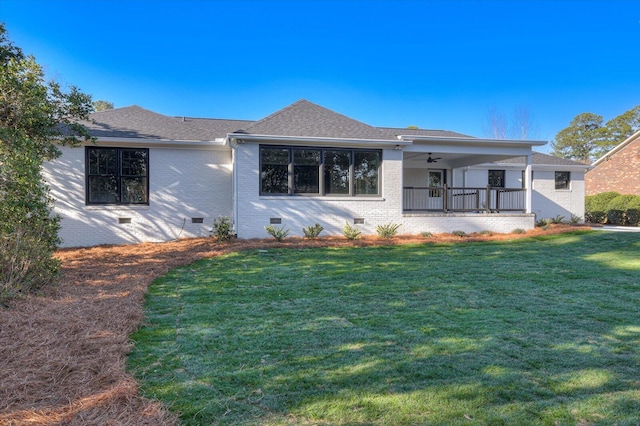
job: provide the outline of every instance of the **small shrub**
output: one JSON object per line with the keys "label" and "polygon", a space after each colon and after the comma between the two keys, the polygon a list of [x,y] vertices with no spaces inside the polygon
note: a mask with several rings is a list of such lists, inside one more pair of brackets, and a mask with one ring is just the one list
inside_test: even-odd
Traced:
{"label": "small shrub", "polygon": [[633,226],[640,226],[640,196],[635,196],[629,203],[627,207],[626,213],[626,217],[628,225]]}
{"label": "small shrub", "polygon": [[462,237],[466,237],[467,235],[467,233],[461,230],[453,230],[451,234],[455,236]]}
{"label": "small shrub", "polygon": [[618,225],[623,225],[624,223],[624,210],[613,209],[612,210],[608,210],[606,213],[606,222],[607,224]]}
{"label": "small shrub", "polygon": [[231,222],[229,217],[223,216],[218,219],[214,219],[213,226],[213,232],[218,242],[227,241],[231,240],[233,235]]}
{"label": "small shrub", "polygon": [[579,216],[572,214],[571,213],[570,222],[570,223],[574,225],[580,223],[582,220],[583,219]]}
{"label": "small shrub", "polygon": [[279,242],[283,241],[288,235],[289,233],[289,229],[285,229],[284,225],[280,227],[276,227],[273,225],[269,225],[271,226],[265,227],[265,229],[269,235],[270,235]]}
{"label": "small shrub", "polygon": [[523,229],[521,228],[517,228],[512,231],[513,234],[524,234],[527,232]]}
{"label": "small shrub", "polygon": [[494,233],[492,231],[488,230],[483,230],[479,233],[482,235],[492,236]]}
{"label": "small shrub", "polygon": [[380,225],[376,226],[376,231],[377,235],[381,238],[390,239],[396,236],[398,229],[402,224],[398,224],[388,223],[390,224]]}
{"label": "small shrub", "polygon": [[565,217],[561,215],[556,215],[556,216],[550,219],[551,224],[561,224],[565,221],[564,220]]}
{"label": "small shrub", "polygon": [[421,236],[427,238],[429,238],[433,237],[433,233],[429,231],[423,231],[422,233],[421,231]]}
{"label": "small shrub", "polygon": [[350,240],[354,240],[360,236],[361,232],[356,228],[351,226],[348,221],[347,221],[344,227],[343,228],[343,233],[346,238]]}
{"label": "small shrub", "polygon": [[546,231],[547,230],[551,229],[551,226],[548,224],[543,226],[542,225],[541,229]]}
{"label": "small shrub", "polygon": [[598,194],[585,197],[585,221],[589,223],[607,223],[607,218],[608,204],[615,198],[619,196],[620,194],[616,192],[605,192]]}
{"label": "small shrub", "polygon": [[321,225],[316,223],[315,225],[306,227],[302,229],[305,238],[312,239],[317,238],[324,229]]}
{"label": "small shrub", "polygon": [[629,205],[635,196],[633,195],[620,195],[610,201],[608,205],[607,216],[607,222],[616,225],[627,225],[626,211],[627,211]]}
{"label": "small shrub", "polygon": [[549,225],[551,221],[547,218],[541,218],[543,219],[539,219],[536,223],[536,227],[544,227]]}
{"label": "small shrub", "polygon": [[43,287],[54,283],[60,266],[60,261],[50,255],[55,247],[48,241],[39,238],[39,232],[45,234],[47,225],[51,227],[51,223],[43,222],[34,224],[34,228],[26,230],[19,225],[8,235],[0,233],[0,305],[10,299],[22,297]]}

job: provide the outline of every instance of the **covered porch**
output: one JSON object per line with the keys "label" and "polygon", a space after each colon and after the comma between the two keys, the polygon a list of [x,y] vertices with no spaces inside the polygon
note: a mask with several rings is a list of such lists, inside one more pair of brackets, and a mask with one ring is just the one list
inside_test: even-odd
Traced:
{"label": "covered porch", "polygon": [[[469,138],[459,138],[411,135],[398,137],[404,141],[412,142],[403,148],[403,212],[409,214],[413,213],[422,214],[462,213],[471,214],[504,213],[519,214],[531,213],[531,181],[532,147],[544,145],[545,141],[504,140]],[[523,163],[508,168],[502,167],[498,170],[491,170],[491,165],[516,157],[523,157]]]}

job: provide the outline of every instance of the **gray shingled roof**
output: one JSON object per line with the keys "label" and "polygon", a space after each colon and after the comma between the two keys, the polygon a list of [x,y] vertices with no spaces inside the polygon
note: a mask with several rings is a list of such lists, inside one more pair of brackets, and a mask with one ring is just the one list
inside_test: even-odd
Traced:
{"label": "gray shingled roof", "polygon": [[412,135],[446,137],[470,137],[464,134],[443,130],[412,129],[387,127],[374,127],[323,107],[306,100],[302,99],[258,121],[225,119],[179,117],[170,117],[136,106],[114,109],[91,114],[90,121],[83,123],[95,137],[113,137],[172,140],[208,141],[224,137],[229,133],[241,133],[277,136],[326,137],[330,138],[396,140],[398,135]]}
{"label": "gray shingled roof", "polygon": [[388,134],[374,127],[335,112],[303,99],[300,100],[245,128],[242,133],[263,135],[282,136],[295,136],[358,139],[390,139]]}
{"label": "gray shingled roof", "polygon": [[[550,155],[536,152],[532,152],[532,164],[539,165],[554,165],[561,166],[565,165],[570,166],[586,166],[588,165],[579,162]],[[525,157],[516,157],[512,158],[498,161],[501,163],[508,163],[523,164],[527,161]]]}
{"label": "gray shingled roof", "polygon": [[235,132],[247,127],[256,122],[252,120],[219,119],[207,118],[186,118],[176,117],[176,119],[184,120],[185,122],[193,124],[210,132],[217,137],[226,137],[227,134]]}
{"label": "gray shingled roof", "polygon": [[392,139],[397,139],[397,136],[402,135],[432,136],[435,137],[449,137],[468,138],[472,137],[467,135],[451,131],[445,130],[412,129],[408,128],[379,127],[378,127],[376,127],[380,130],[388,134],[388,137]]}
{"label": "gray shingled roof", "polygon": [[170,117],[153,112],[137,106],[128,107],[92,113],[89,121],[83,123],[94,137],[116,137],[150,139],[186,140],[196,141],[214,140],[216,136],[208,129],[183,120],[182,118]]}

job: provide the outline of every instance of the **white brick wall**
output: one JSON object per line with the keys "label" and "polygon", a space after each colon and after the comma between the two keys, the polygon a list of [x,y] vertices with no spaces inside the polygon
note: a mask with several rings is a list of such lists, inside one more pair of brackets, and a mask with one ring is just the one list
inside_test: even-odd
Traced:
{"label": "white brick wall", "polygon": [[[62,218],[60,235],[63,241],[62,247],[133,243],[145,241],[165,241],[181,238],[208,235],[214,219],[222,215],[232,216],[231,196],[231,149],[217,150],[209,148],[195,148],[191,149],[151,147],[149,151],[149,190],[150,198],[148,206],[85,206],[85,147],[71,148],[63,146],[61,157],[45,165],[44,174],[52,190],[51,195],[56,199],[55,210]],[[202,224],[190,223],[193,217],[205,219]],[[120,224],[118,218],[130,218],[132,223]]]}
{"label": "white brick wall", "polygon": [[[373,198],[363,197],[314,197],[292,196],[259,196],[259,175],[257,167],[260,147],[256,144],[240,144],[236,149],[238,177],[237,194],[238,204],[236,229],[239,238],[264,238],[269,237],[264,228],[270,224],[270,218],[280,218],[284,227],[290,229],[290,236],[303,236],[302,228],[318,223],[325,228],[323,235],[342,235],[342,228],[347,220],[353,226],[353,218],[365,218],[365,225],[354,225],[365,235],[375,235],[375,226],[390,223],[401,224],[399,234],[417,234],[424,231],[437,233],[458,230],[473,232],[487,230],[506,233],[518,228],[529,229],[534,228],[534,216],[521,214],[512,215],[490,214],[402,214],[402,189],[403,185],[402,152],[391,149],[383,150],[382,183],[382,196]],[[409,172],[409,176],[419,180],[418,174]]]}
{"label": "white brick wall", "polygon": [[555,171],[534,171],[532,202],[532,210],[536,215],[538,219],[547,218],[552,218],[558,216],[564,216],[565,220],[569,220],[572,214],[584,219],[584,204],[585,184],[583,172],[571,172],[570,177],[570,189],[555,190]]}
{"label": "white brick wall", "polygon": [[[489,231],[506,233],[518,228],[531,229],[535,223],[534,215],[518,214],[402,214],[402,187],[405,180],[407,185],[421,185],[426,175],[423,170],[402,170],[402,150],[384,149],[381,179],[382,195],[374,197],[321,197],[259,196],[259,145],[247,143],[236,146],[236,184],[233,190],[231,149],[203,147],[182,148],[150,146],[150,202],[148,206],[85,206],[85,149],[64,147],[62,157],[45,165],[45,176],[52,188],[51,194],[56,200],[55,211],[61,215],[63,247],[133,243],[145,241],[167,241],[173,239],[208,235],[214,219],[223,216],[233,217],[238,238],[268,238],[264,227],[269,225],[270,218],[280,218],[292,236],[303,236],[302,228],[319,223],[325,228],[324,235],[341,235],[345,222],[353,223],[354,218],[363,218],[366,223],[355,225],[364,235],[375,234],[376,225],[391,223],[401,224],[400,234],[416,234],[427,231],[436,233],[460,230],[467,232]],[[556,191],[554,187],[554,172],[535,171],[533,200],[534,212],[538,218],[560,215],[570,218],[571,213],[583,216],[584,173],[571,172],[571,190]],[[467,186],[475,186],[474,179],[486,178],[486,169],[467,171]],[[507,172],[508,186],[519,186],[520,170]],[[453,173],[454,184],[461,187],[461,173]],[[205,218],[203,224],[190,223],[193,217]],[[120,224],[119,218],[130,218],[132,223]],[[232,198],[235,194],[237,205],[234,218]]]}
{"label": "white brick wall", "polygon": [[353,224],[353,218],[365,218],[365,224],[355,226],[365,234],[375,234],[375,225],[393,222],[398,223],[402,213],[402,151],[383,149],[383,161],[381,177],[382,193],[380,197],[317,197],[295,196],[260,196],[258,164],[259,146],[255,144],[241,144],[236,148],[238,185],[236,197],[238,201],[236,230],[239,238],[262,238],[269,237],[264,228],[270,224],[270,218],[282,218],[282,225],[289,229],[291,236],[303,236],[302,228],[319,223],[325,228],[323,235],[341,234],[346,221]]}
{"label": "white brick wall", "polygon": [[535,218],[533,214],[487,214],[465,213],[453,213],[433,214],[405,214],[402,221],[402,226],[400,230],[402,234],[418,234],[423,232],[442,233],[449,233],[460,230],[469,233],[485,231],[490,231],[498,233],[510,233],[516,229],[528,230],[534,228],[535,224]]}

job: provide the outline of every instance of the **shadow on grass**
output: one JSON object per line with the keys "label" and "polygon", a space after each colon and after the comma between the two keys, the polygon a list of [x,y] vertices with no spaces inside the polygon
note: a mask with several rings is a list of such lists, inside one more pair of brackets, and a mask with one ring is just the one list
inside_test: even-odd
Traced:
{"label": "shadow on grass", "polygon": [[540,424],[561,423],[634,424],[640,421],[640,319],[637,313],[640,295],[637,273],[640,250],[638,235],[582,233],[515,242],[298,250],[257,250],[199,262],[172,272],[152,285],[147,300],[147,326],[134,335],[137,345],[129,361],[148,396],[158,398],[180,413],[185,424],[319,424],[467,424],[473,420],[487,424]]}

